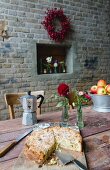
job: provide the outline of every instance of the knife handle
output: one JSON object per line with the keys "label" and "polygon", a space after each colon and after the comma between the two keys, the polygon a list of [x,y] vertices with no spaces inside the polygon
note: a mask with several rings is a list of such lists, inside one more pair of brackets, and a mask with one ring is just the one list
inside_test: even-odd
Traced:
{"label": "knife handle", "polygon": [[17,144],[17,141],[14,141],[10,143],[2,149],[0,151],[0,157],[4,156],[9,150]]}
{"label": "knife handle", "polygon": [[79,161],[75,159],[74,159],[73,163],[81,170],[86,170],[88,169],[84,166],[86,165],[84,165]]}

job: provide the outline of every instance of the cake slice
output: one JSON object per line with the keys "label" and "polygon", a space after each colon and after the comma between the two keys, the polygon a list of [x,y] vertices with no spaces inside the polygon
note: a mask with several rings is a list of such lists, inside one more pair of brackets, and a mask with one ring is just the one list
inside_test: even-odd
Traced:
{"label": "cake slice", "polygon": [[27,139],[25,144],[24,151],[25,156],[30,159],[35,161],[39,164],[43,164],[50,156],[52,154],[56,147],[56,143],[53,131],[51,129],[47,128],[48,129],[41,129],[43,130],[33,132]]}
{"label": "cake slice", "polygon": [[79,132],[70,128],[60,127],[54,127],[53,129],[56,140],[57,145],[59,145],[56,147],[60,147],[65,149],[69,149],[69,150],[81,152],[82,150],[82,138]]}

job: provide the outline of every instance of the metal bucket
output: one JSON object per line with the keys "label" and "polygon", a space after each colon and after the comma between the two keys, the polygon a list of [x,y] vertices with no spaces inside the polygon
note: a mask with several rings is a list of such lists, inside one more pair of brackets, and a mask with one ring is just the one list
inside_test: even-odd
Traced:
{"label": "metal bucket", "polygon": [[102,95],[92,94],[88,94],[91,96],[93,103],[93,110],[100,112],[110,112],[110,95]]}

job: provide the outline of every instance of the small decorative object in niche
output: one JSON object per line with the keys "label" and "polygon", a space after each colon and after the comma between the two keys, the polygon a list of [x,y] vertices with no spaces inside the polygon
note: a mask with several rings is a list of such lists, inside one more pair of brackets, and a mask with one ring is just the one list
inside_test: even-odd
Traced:
{"label": "small decorative object in niche", "polygon": [[61,61],[59,62],[60,66],[59,70],[60,68],[60,72],[65,73],[66,71],[66,69],[64,61]]}
{"label": "small decorative object in niche", "polygon": [[[47,66],[46,67],[46,73],[47,73],[51,74],[52,72],[52,56],[46,58],[47,63],[43,65]],[[44,68],[44,70],[45,70],[45,69]],[[44,73],[45,73],[45,72],[44,71]]]}
{"label": "small decorative object in niche", "polygon": [[42,64],[41,68],[43,69],[40,69],[44,71],[42,72],[40,73],[42,74],[46,74],[61,73],[66,73],[66,66],[64,61],[57,61],[59,60],[54,58],[56,57],[50,56],[48,57],[47,57],[43,60],[42,58]]}
{"label": "small decorative object in niche", "polygon": [[7,27],[7,23],[4,21],[0,21],[0,36],[2,36],[4,42],[4,38],[8,39],[6,38],[8,38]]}
{"label": "small decorative object in niche", "polygon": [[54,73],[58,73],[58,61],[56,59],[53,65],[54,67]]}
{"label": "small decorative object in niche", "polygon": [[47,15],[42,23],[44,27],[47,31],[49,35],[49,37],[53,40],[57,42],[62,42],[65,38],[69,32],[70,30],[70,21],[66,15],[64,15],[64,13],[62,9],[58,9],[58,11],[55,7],[55,9],[47,10],[46,15],[47,13]]}

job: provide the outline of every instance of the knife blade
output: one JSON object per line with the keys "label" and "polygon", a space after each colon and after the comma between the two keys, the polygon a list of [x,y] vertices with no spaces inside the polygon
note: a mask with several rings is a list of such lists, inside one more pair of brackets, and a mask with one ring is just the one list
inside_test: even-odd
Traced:
{"label": "knife blade", "polygon": [[0,150],[0,159],[2,157],[12,148],[25,137],[33,131],[33,129],[31,129],[29,130],[24,133],[20,135],[13,141],[6,146]]}
{"label": "knife blade", "polygon": [[57,149],[55,152],[57,157],[59,158],[64,165],[66,165],[70,163],[74,163],[80,170],[87,170],[86,166],[81,163],[81,162],[76,159],[74,159],[72,155],[58,151]]}

